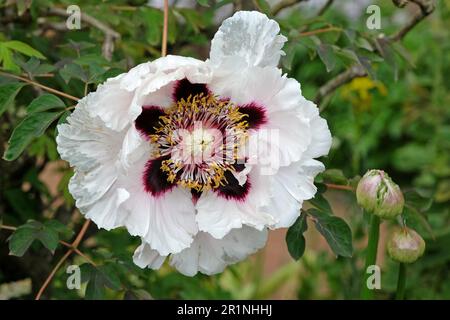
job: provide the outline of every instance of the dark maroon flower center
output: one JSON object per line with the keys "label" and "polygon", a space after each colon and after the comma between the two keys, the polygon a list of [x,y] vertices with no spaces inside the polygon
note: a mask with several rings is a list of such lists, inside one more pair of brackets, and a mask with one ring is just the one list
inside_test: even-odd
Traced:
{"label": "dark maroon flower center", "polygon": [[159,106],[142,106],[142,112],[135,121],[135,128],[158,149],[147,164],[143,176],[143,182],[146,191],[153,196],[161,196],[177,185],[190,189],[194,203],[200,198],[202,192],[211,189],[219,195],[231,200],[245,200],[251,186],[249,179],[241,186],[234,175],[243,170],[245,166],[236,164],[239,159],[236,154],[236,149],[246,136],[247,129],[257,129],[268,121],[263,107],[255,103],[238,106],[232,105],[228,99],[219,99],[212,94],[205,84],[194,84],[185,78],[175,84],[172,96],[174,104],[168,108],[163,108]]}

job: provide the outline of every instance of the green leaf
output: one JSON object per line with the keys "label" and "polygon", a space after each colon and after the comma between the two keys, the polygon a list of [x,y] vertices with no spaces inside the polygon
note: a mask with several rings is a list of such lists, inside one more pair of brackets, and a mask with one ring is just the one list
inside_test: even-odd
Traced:
{"label": "green leaf", "polygon": [[111,78],[117,76],[122,73],[123,73],[123,70],[118,68],[112,68],[107,70],[100,75],[96,76],[93,80],[94,83],[101,83],[105,82],[108,78]]}
{"label": "green leaf", "polygon": [[404,192],[403,193],[405,200],[405,204],[417,209],[418,210],[423,212],[428,210],[431,206],[433,202],[433,199],[429,197],[422,196],[416,189],[411,189],[413,190],[408,190]]}
{"label": "green leaf", "polygon": [[4,46],[5,47],[31,57],[32,56],[36,57],[40,59],[46,59],[44,55],[38,51],[27,44],[20,41],[12,40],[13,41],[8,41],[0,43],[0,45]]}
{"label": "green leaf", "polygon": [[390,42],[387,39],[383,38],[376,38],[375,43],[376,46],[381,55],[389,66],[390,66],[393,71],[394,76],[394,80],[397,81],[398,79],[398,65],[395,58],[395,53]]}
{"label": "green leaf", "polygon": [[52,229],[48,228],[44,228],[41,232],[38,233],[37,238],[47,249],[53,253],[57,247],[59,239],[58,234],[57,232]]}
{"label": "green leaf", "polygon": [[99,267],[99,268],[103,275],[105,281],[104,282],[107,287],[113,290],[119,290],[121,289],[121,285],[120,280],[117,274],[115,267],[113,263],[109,263],[104,265]]}
{"label": "green leaf", "polygon": [[39,209],[39,205],[37,201],[30,192],[25,192],[19,188],[6,189],[8,190],[3,191],[4,198],[10,206],[12,210],[16,213],[18,217],[25,221],[33,217],[37,217]]}
{"label": "green leaf", "polygon": [[161,40],[161,33],[163,21],[163,16],[160,10],[153,9],[148,7],[141,7],[138,12],[139,16],[138,16],[142,21],[142,23],[145,29],[145,37],[148,43],[149,44],[154,46],[159,44]]}
{"label": "green leaf", "polygon": [[429,210],[433,202],[433,198],[429,197],[425,197],[420,194],[417,190],[413,189],[412,190],[408,190],[403,193],[405,201],[405,208],[403,214],[408,224],[415,221],[423,227],[430,235],[432,238],[436,237],[425,213],[425,212]]}
{"label": "green leaf", "polygon": [[336,54],[337,55],[343,58],[352,64],[353,63],[359,63],[359,60],[356,53],[351,49],[346,48],[342,48],[335,46],[333,48]]}
{"label": "green leaf", "polygon": [[4,45],[3,47],[1,41],[0,44],[0,60],[3,64],[3,69],[11,71],[15,73],[20,73],[20,68],[14,61],[12,51],[7,48]]}
{"label": "green leaf", "polygon": [[10,254],[21,257],[28,250],[32,243],[36,240],[40,241],[45,247],[53,253],[58,245],[59,239],[58,233],[60,232],[55,229],[55,222],[48,221],[44,224],[30,219],[27,223],[17,228],[17,230],[10,236],[9,241],[9,246]]}
{"label": "green leaf", "polygon": [[367,39],[362,37],[358,37],[355,42],[355,45],[360,48],[370,51],[373,51],[374,49],[372,45]]}
{"label": "green leaf", "polygon": [[80,65],[73,63],[69,63],[71,64],[67,64],[61,69],[60,69],[59,73],[65,82],[68,83],[72,77],[73,78],[78,79],[85,83],[88,82],[88,76],[84,69]]}
{"label": "green leaf", "polygon": [[24,70],[24,71],[30,75],[39,75],[51,72],[55,70],[56,68],[55,66],[48,64],[41,64],[41,62],[38,58],[34,57],[30,57],[26,62],[19,57],[15,58],[16,63]]}
{"label": "green leaf", "polygon": [[46,111],[52,109],[62,109],[66,108],[64,103],[61,99],[56,96],[52,94],[44,94],[33,100],[27,108],[27,113],[30,114],[38,112]]}
{"label": "green leaf", "polygon": [[340,169],[328,169],[322,173],[322,178],[323,176],[324,181],[331,183],[337,184],[346,185],[348,184],[348,180]]}
{"label": "green leaf", "polygon": [[286,236],[286,241],[289,252],[293,259],[298,260],[303,256],[305,249],[305,238],[303,234],[307,229],[307,214],[301,214],[297,219],[295,223],[288,229]]}
{"label": "green leaf", "polygon": [[327,44],[321,43],[317,48],[317,52],[320,58],[325,65],[326,67],[327,72],[329,72],[333,70],[336,64],[336,61],[333,48],[332,46]]}
{"label": "green leaf", "polygon": [[183,16],[186,20],[187,24],[191,27],[196,34],[200,33],[200,29],[204,28],[205,26],[204,20],[200,12],[196,11],[197,10],[185,9],[180,9],[179,11]]}
{"label": "green leaf", "polygon": [[24,254],[29,248],[35,239],[34,233],[32,228],[28,228],[23,226],[18,228],[11,236],[9,239],[9,246],[10,254],[20,257],[24,255]]}
{"label": "green leaf", "polygon": [[34,71],[38,68],[40,64],[40,60],[35,57],[32,57],[27,61],[26,62],[19,57],[15,59],[16,63],[27,73],[30,74],[34,74]]}
{"label": "green leaf", "polygon": [[315,226],[318,231],[323,235],[330,247],[337,256],[351,257],[353,253],[352,238],[352,234],[350,228],[344,220],[335,216],[331,216],[327,214],[316,209],[311,209],[306,212],[315,219]]}
{"label": "green leaf", "polygon": [[28,155],[32,157],[47,157],[49,161],[55,161],[59,159],[59,155],[57,151],[57,148],[55,140],[51,135],[41,135],[34,140],[30,145],[27,150]]}
{"label": "green leaf", "polygon": [[319,210],[323,212],[329,214],[327,215],[332,215],[332,209],[329,203],[323,195],[324,194],[319,193],[315,195],[315,197],[307,201]]}
{"label": "green leaf", "polygon": [[85,295],[87,299],[97,300],[99,299],[103,299],[105,294],[105,289],[106,287],[116,291],[121,289],[121,285],[120,280],[117,275],[113,265],[111,263],[95,267],[89,264],[84,264],[80,267],[81,271],[82,283],[87,282],[86,291]]}
{"label": "green leaf", "polygon": [[45,222],[44,225],[45,227],[54,231],[59,234],[61,234],[65,236],[65,237],[69,237],[73,235],[74,233],[74,231],[69,228],[65,225],[57,220],[52,219]]}
{"label": "green leaf", "polygon": [[97,54],[86,54],[72,61],[75,62],[73,63],[83,66],[88,66],[93,64],[102,65],[108,65],[108,61],[102,56]]}
{"label": "green leaf", "polygon": [[0,116],[2,115],[13,102],[18,93],[26,84],[22,83],[9,83],[1,85],[0,86]]}
{"label": "green leaf", "polygon": [[7,149],[6,149],[4,154],[3,159],[10,161],[17,159],[24,150],[33,139],[42,135],[51,124],[54,121],[64,112],[43,112],[33,113],[27,116],[14,130],[9,140]]}

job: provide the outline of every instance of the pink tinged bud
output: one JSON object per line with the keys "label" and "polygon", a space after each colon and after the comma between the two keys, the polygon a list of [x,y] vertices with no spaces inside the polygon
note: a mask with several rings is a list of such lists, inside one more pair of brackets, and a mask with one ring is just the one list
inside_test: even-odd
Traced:
{"label": "pink tinged bud", "polygon": [[369,170],[361,179],[358,184],[356,191],[356,195],[358,204],[367,211],[373,213],[381,218],[388,219],[394,218],[402,213],[404,205],[404,198],[400,189],[383,170]]}
{"label": "pink tinged bud", "polygon": [[396,261],[402,263],[411,263],[415,262],[418,258],[422,256],[425,250],[425,242],[419,234],[413,230],[405,227],[400,229],[395,230],[388,242],[387,247],[388,253],[391,258]]}

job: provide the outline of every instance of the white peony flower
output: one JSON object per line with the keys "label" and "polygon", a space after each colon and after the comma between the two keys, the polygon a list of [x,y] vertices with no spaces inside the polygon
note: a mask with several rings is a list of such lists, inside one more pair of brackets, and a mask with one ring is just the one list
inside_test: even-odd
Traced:
{"label": "white peony flower", "polygon": [[210,59],[206,61],[177,56],[169,56],[139,65],[128,72],[108,80],[79,102],[66,124],[59,125],[57,141],[59,154],[74,167],[75,173],[68,186],[81,212],[100,227],[109,230],[123,225],[133,235],[141,237],[142,245],[135,251],[134,260],[138,266],[158,269],[169,254],[171,264],[184,274],[192,276],[199,271],[206,274],[220,273],[227,265],[242,260],[265,245],[268,229],[290,227],[299,215],[303,201],[312,198],[317,190],[313,183],[315,175],[324,169],[322,163],[313,159],[329,153],[331,137],[325,120],[320,117],[317,107],[302,96],[299,82],[283,75],[277,67],[286,38],[279,34],[279,25],[259,12],[238,12],[224,22],[212,40]]}

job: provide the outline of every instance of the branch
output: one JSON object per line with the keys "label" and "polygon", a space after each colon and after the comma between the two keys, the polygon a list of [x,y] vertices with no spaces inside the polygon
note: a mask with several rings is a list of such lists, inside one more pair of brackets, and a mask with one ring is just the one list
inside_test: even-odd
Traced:
{"label": "branch", "polygon": [[67,242],[62,243],[70,248],[65,254],[58,262],[46,279],[44,283],[39,290],[36,296],[35,300],[40,300],[43,293],[48,286],[58,270],[71,254],[75,252],[86,259],[89,262],[95,266],[94,262],[80,251],[79,252],[78,247],[90,224],[90,220],[86,220],[78,234],[72,244],[65,243]]}
{"label": "branch", "polygon": [[354,191],[353,187],[345,185],[339,185],[335,184],[325,183],[326,187],[330,189],[340,190],[353,191]]}
{"label": "branch", "polygon": [[168,23],[168,15],[169,9],[168,0],[164,0],[164,15],[163,30],[162,39],[161,56],[163,57],[167,55],[167,43]]}
{"label": "branch", "polygon": [[281,1],[275,5],[274,6],[272,10],[272,14],[275,16],[276,15],[281,11],[286,8],[293,6],[303,1],[309,1],[307,0],[283,0]]}
{"label": "branch", "polygon": [[[420,9],[406,25],[396,33],[388,38],[391,42],[399,41],[405,37],[410,30],[411,30],[419,23],[434,11],[434,5],[433,1],[429,0],[409,0],[413,3],[417,5]],[[393,0],[394,4],[402,9],[406,4],[407,0],[400,1],[398,0]]]}
{"label": "branch", "polygon": [[50,283],[54,276],[58,270],[71,254],[72,254],[73,250],[71,249],[65,253],[65,254],[58,262],[49,275],[46,279],[44,283],[39,290],[35,298],[35,300],[40,300],[41,297],[43,293],[47,287]]}
{"label": "branch", "polygon": [[79,245],[83,237],[86,232],[88,227],[89,227],[90,221],[91,220],[86,220],[83,225],[80,231],[72,244],[73,249],[74,248],[77,248]]}
{"label": "branch", "polygon": [[70,95],[60,91],[41,84],[27,78],[8,73],[0,71],[0,75],[8,77],[22,81],[30,84],[34,86],[63,97],[76,101],[80,100],[81,99],[71,95]]}
{"label": "branch", "polygon": [[326,28],[318,29],[310,31],[307,31],[299,33],[299,37],[306,37],[318,34],[330,32],[336,31],[334,32],[341,32],[342,30],[342,29],[335,27],[328,27]]}
{"label": "branch", "polygon": [[[399,7],[404,7],[408,1],[417,5],[420,9],[418,13],[413,17],[411,21],[407,24],[395,34],[386,38],[386,41],[390,43],[401,41],[407,34],[411,30],[421,21],[434,11],[434,7],[433,0],[393,0],[394,4]],[[319,88],[318,92],[315,99],[316,104],[320,104],[323,98],[335,91],[336,89],[357,77],[362,77],[367,75],[366,70],[360,65],[354,65],[335,77]]]}
{"label": "branch", "polygon": [[341,86],[349,82],[353,79],[357,77],[362,77],[367,74],[365,69],[360,65],[353,65],[348,69],[327,82],[327,83],[320,87],[318,92],[315,98],[315,101],[318,105],[322,100],[322,99],[334,91]]}
{"label": "branch", "polygon": [[8,230],[13,231],[17,230],[17,228],[12,226],[5,225],[1,224],[3,225],[0,225],[0,229]]}
{"label": "branch", "polygon": [[[93,17],[82,12],[80,14],[81,21],[82,21],[98,29],[104,33],[105,37],[102,47],[102,54],[107,60],[111,60],[114,47],[114,41],[120,38],[120,34],[107,25]],[[66,12],[64,9],[52,7],[48,9],[48,13],[51,15],[66,17],[70,17],[70,13]]]}

